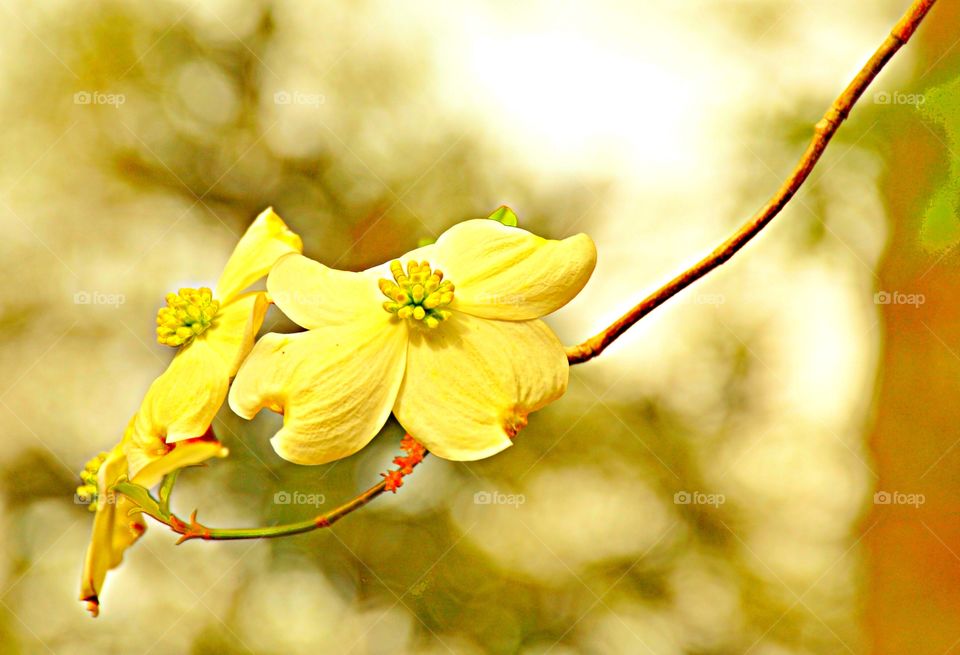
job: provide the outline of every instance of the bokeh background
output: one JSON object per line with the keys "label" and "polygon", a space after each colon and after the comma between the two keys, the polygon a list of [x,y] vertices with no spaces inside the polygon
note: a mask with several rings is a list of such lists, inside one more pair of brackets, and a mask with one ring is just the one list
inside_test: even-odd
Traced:
{"label": "bokeh background", "polygon": [[[341,268],[361,268],[397,255],[458,222],[510,204],[526,228],[555,239],[587,231],[599,246],[598,270],[580,297],[548,320],[566,343],[579,342],[722,240],[772,192],[799,156],[815,122],[907,7],[907,0],[724,0],[553,2],[329,2],[245,0],[102,2],[4,0],[1,4],[0,319],[2,326],[0,401],[0,653],[369,653],[676,654],[950,653],[960,650],[960,408],[960,315],[956,295],[960,154],[959,3],[942,0],[916,38],[871,88],[802,192],[779,219],[732,262],[643,321],[596,361],[573,368],[568,396],[533,417],[513,448],[487,461],[465,464],[429,458],[402,488],[328,530],[273,542],[186,543],[155,524],[107,581],[100,618],[90,619],[75,598],[92,516],[72,498],[84,460],[116,442],[147,387],[172,355],[153,340],[154,315],[169,290],[213,282],[248,221],[270,204],[305,239],[307,255]],[[279,419],[264,415],[249,424],[224,409],[213,426],[232,456],[182,476],[173,506],[220,527],[266,524],[312,516],[374,483],[396,452],[401,430],[393,423],[359,455],[325,467],[296,467],[277,458],[267,442]],[[270,313],[264,330],[295,331],[280,314]],[[278,504],[275,494],[296,492],[309,503]]]}

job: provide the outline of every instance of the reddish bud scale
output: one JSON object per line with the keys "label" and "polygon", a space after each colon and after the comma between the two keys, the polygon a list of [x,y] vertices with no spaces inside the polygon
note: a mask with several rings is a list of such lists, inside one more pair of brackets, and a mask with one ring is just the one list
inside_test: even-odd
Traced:
{"label": "reddish bud scale", "polygon": [[197,521],[197,510],[193,510],[188,523],[173,515],[170,516],[170,527],[175,531],[181,534],[181,536],[176,543],[178,545],[189,540],[199,538],[204,540],[208,540],[212,537],[210,529]]}
{"label": "reddish bud scale", "polygon": [[395,493],[397,489],[403,485],[403,477],[412,473],[415,466],[421,463],[426,453],[425,447],[408,434],[404,434],[399,447],[408,455],[395,457],[393,463],[398,466],[398,469],[379,474],[385,479],[385,490]]}
{"label": "reddish bud scale", "polygon": [[403,485],[403,473],[399,470],[395,470],[379,474],[385,479],[385,490],[395,493],[397,489]]}

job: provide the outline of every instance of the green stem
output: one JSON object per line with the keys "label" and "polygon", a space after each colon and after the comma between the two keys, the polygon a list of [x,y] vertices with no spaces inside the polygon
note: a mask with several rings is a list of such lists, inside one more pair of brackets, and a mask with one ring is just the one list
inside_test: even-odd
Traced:
{"label": "green stem", "polygon": [[[193,512],[189,520],[185,521],[169,511],[169,495],[172,490],[174,476],[168,476],[161,485],[159,500],[152,495],[149,490],[126,480],[120,481],[114,486],[114,490],[128,497],[138,506],[138,510],[166,525],[173,531],[181,535],[178,544],[193,539],[216,540],[234,540],[272,538],[300,534],[328,527],[345,516],[362,507],[389,489],[385,479],[335,509],[306,520],[281,525],[250,528],[214,528],[202,525],[196,519],[197,511]],[[418,464],[413,462],[412,468]]]}
{"label": "green stem", "polygon": [[176,469],[164,477],[162,481],[158,492],[159,498],[159,506],[163,512],[169,514],[169,504],[173,489],[181,469]]}

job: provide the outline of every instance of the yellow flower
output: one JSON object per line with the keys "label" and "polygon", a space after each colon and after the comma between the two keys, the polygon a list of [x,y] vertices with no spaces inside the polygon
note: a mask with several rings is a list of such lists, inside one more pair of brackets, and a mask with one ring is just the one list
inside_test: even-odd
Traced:
{"label": "yellow flower", "polygon": [[[108,453],[104,453],[90,460],[81,475],[84,485],[78,489],[78,495],[90,502],[95,514],[92,536],[86,555],[82,577],[80,599],[85,602],[93,617],[99,614],[99,597],[107,572],[120,564],[125,550],[138,540],[147,528],[141,514],[129,499],[112,491],[112,487],[122,478],[130,478],[132,482],[145,487],[155,486],[166,475],[178,469],[201,463],[214,456],[224,457],[227,451],[211,434],[166,446],[163,453],[152,453],[148,456],[141,455],[132,440],[136,416],[128,424],[123,440]],[[140,470],[135,474],[131,473],[128,464],[130,456],[139,456],[141,463]]]}
{"label": "yellow flower", "polygon": [[238,415],[250,419],[264,407],[284,414],[284,425],[271,441],[280,456],[295,463],[317,464],[348,456],[368,444],[392,412],[404,428],[432,452],[447,459],[470,460],[488,457],[511,445],[511,439],[526,423],[527,415],[563,395],[568,382],[568,365],[562,345],[552,331],[537,319],[565,305],[583,288],[593,270],[597,256],[593,242],[583,233],[558,242],[492,220],[481,219],[462,222],[441,235],[436,243],[408,253],[406,269],[398,260],[360,273],[335,270],[299,255],[284,256],[271,271],[266,285],[277,307],[309,331],[295,334],[267,334],[258,342],[239,371],[229,395],[229,404]]}
{"label": "yellow flower", "polygon": [[99,612],[98,597],[107,572],[120,564],[124,551],[141,536],[146,527],[140,512],[128,498],[111,490],[122,477],[147,488],[157,485],[165,475],[184,467],[198,464],[212,457],[226,455],[226,450],[207,429],[225,399],[229,382],[252,347],[269,303],[266,292],[241,293],[266,274],[280,257],[302,251],[302,242],[270,208],[256,218],[239,242],[228,261],[215,289],[185,289],[167,295],[167,306],[157,313],[157,336],[160,343],[180,348],[167,370],[152,383],[139,410],[126,429],[122,443],[89,461],[81,475],[83,483],[77,495],[96,502],[93,534],[84,565],[81,596],[94,616]]}
{"label": "yellow flower", "polygon": [[270,208],[258,216],[240,240],[228,261],[215,289],[185,289],[167,295],[167,305],[157,313],[157,336],[160,343],[180,348],[168,369],[150,387],[138,416],[135,438],[153,445],[156,440],[172,442],[204,434],[226,397],[229,382],[252,347],[269,303],[265,292],[241,293],[257,280],[265,276],[277,260],[285,255],[302,252],[302,242]]}

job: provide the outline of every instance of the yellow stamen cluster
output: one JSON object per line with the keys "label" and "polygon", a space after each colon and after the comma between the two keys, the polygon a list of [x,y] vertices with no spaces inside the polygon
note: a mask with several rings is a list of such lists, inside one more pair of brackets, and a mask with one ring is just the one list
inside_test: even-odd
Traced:
{"label": "yellow stamen cluster", "polygon": [[167,293],[166,298],[167,306],[160,309],[157,315],[157,339],[160,344],[175,347],[182,345],[203,332],[209,327],[220,308],[220,303],[214,300],[210,288],[203,287],[199,289],[181,288],[178,293]]}
{"label": "yellow stamen cluster", "polygon": [[102,452],[87,462],[80,474],[80,478],[83,484],[76,489],[76,496],[78,501],[88,504],[88,508],[92,511],[96,510],[98,492],[97,475],[100,468],[108,456],[108,452]]}
{"label": "yellow stamen cluster", "polygon": [[396,260],[389,265],[394,280],[379,279],[379,289],[390,300],[382,304],[385,311],[396,314],[399,319],[409,319],[420,322],[429,328],[434,328],[451,316],[451,312],[444,308],[453,301],[455,288],[452,282],[443,280],[443,273],[439,270],[432,270],[428,262],[409,261],[405,272],[400,261]]}

